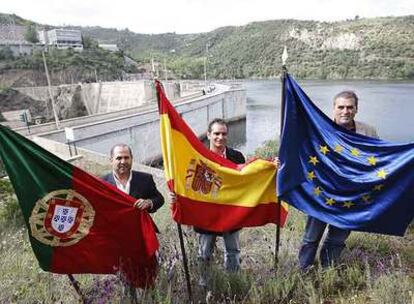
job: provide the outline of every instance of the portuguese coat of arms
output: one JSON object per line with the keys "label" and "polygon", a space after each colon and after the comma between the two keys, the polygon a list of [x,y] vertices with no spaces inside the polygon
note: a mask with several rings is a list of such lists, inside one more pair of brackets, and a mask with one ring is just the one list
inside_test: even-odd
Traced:
{"label": "portuguese coat of arms", "polygon": [[44,244],[52,246],[69,246],[75,244],[88,234],[93,224],[95,213],[94,209],[85,197],[73,190],[69,189],[63,189],[50,192],[44,197],[37,201],[29,219],[32,236]]}

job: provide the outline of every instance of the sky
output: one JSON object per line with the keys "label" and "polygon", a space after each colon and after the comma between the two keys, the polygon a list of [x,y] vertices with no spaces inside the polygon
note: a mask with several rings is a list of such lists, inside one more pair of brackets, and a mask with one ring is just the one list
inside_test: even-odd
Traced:
{"label": "sky", "polygon": [[0,9],[1,13],[15,14],[21,17],[38,23],[56,26],[72,25],[79,26],[98,26],[110,28],[125,29],[138,33],[155,34],[159,33],[174,32],[179,34],[207,32],[223,26],[240,26],[256,21],[283,19],[288,19],[332,21],[352,19],[356,16],[363,17],[414,15],[414,0],[408,0],[256,0],[160,0],[156,1],[132,0],[67,0],[63,1],[55,0],[3,0]]}

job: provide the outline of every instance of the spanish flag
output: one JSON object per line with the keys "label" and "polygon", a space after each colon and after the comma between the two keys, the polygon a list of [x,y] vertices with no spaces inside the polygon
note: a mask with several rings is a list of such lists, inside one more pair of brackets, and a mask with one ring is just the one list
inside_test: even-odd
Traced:
{"label": "spanish flag", "polygon": [[260,226],[269,223],[284,225],[287,215],[287,206],[283,203],[279,207],[276,191],[276,169],[273,163],[265,160],[257,159],[242,165],[238,165],[214,153],[207,149],[177,112],[168,100],[160,83],[155,81],[159,102],[161,142],[165,174],[169,189],[177,194],[177,201],[172,207],[172,216],[177,223],[195,226],[199,228],[220,233],[244,227]]}

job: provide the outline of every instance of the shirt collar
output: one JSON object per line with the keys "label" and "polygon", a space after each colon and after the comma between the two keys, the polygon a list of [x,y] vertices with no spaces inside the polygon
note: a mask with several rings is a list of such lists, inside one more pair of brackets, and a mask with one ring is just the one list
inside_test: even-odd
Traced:
{"label": "shirt collar", "polygon": [[213,151],[212,152],[222,157],[227,159],[227,149],[226,146],[222,153],[217,153]]}
{"label": "shirt collar", "polygon": [[128,179],[124,187],[124,185],[123,185],[117,176],[115,172],[113,172],[113,175],[117,188],[127,194],[131,193],[130,192],[130,185],[132,178],[132,172],[130,172]]}

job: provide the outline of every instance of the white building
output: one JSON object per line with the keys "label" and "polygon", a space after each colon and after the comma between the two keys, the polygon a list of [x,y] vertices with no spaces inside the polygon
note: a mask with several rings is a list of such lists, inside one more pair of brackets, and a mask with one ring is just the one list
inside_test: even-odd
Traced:
{"label": "white building", "polygon": [[41,44],[53,46],[59,49],[66,49],[71,48],[75,50],[82,51],[83,49],[81,30],[65,29],[53,29],[48,31],[39,31],[39,40]]}
{"label": "white building", "polygon": [[116,44],[99,44],[99,47],[112,52],[116,52],[120,50],[119,49]]}

